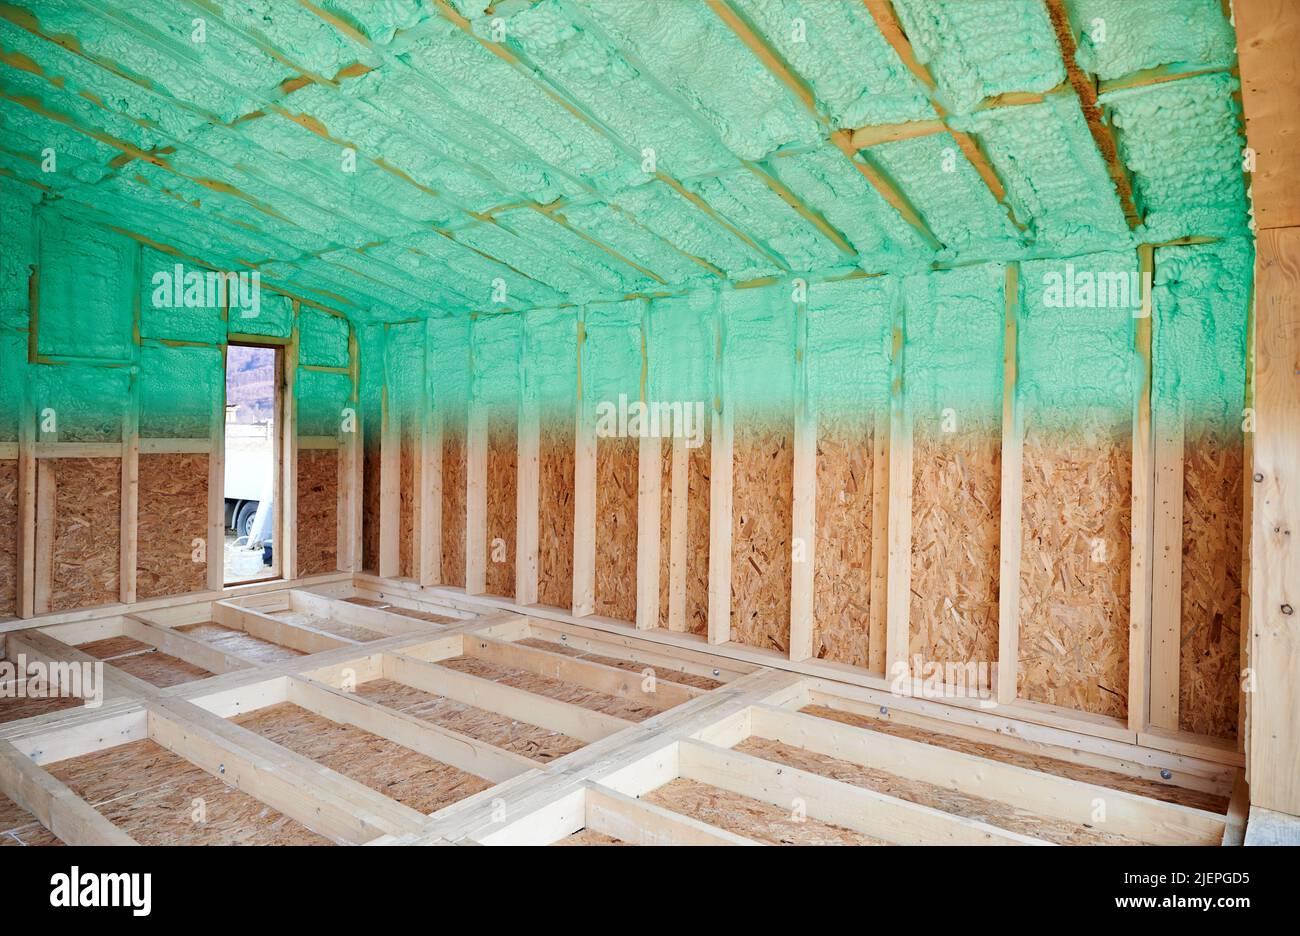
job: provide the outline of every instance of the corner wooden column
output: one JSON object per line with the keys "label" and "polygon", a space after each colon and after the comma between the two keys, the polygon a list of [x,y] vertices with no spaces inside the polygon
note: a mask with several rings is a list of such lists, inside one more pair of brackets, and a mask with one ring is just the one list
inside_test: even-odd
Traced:
{"label": "corner wooden column", "polygon": [[910,630],[911,544],[912,534],[912,424],[905,395],[904,378],[905,312],[901,297],[894,313],[892,348],[889,471],[888,564],[885,677],[890,679],[903,674],[908,666]]}
{"label": "corner wooden column", "polygon": [[1247,763],[1251,805],[1300,816],[1300,610],[1300,406],[1300,185],[1300,150],[1295,143],[1300,126],[1300,6],[1286,0],[1253,0],[1235,5],[1246,134],[1256,164],[1250,180],[1258,228],[1253,341],[1255,434],[1248,443],[1246,515],[1251,533],[1249,549],[1249,589],[1242,610],[1248,621],[1246,719],[1248,728]]}
{"label": "corner wooden column", "polygon": [[1250,664],[1254,692],[1250,695],[1249,776],[1252,805],[1300,816],[1300,227],[1260,231],[1257,256],[1255,385],[1256,427],[1254,443],[1250,623]]}

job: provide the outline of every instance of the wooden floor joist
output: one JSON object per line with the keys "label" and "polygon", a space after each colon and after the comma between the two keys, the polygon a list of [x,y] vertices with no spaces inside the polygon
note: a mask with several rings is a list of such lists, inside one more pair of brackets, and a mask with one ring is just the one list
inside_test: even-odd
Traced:
{"label": "wooden floor joist", "polygon": [[[1225,815],[1156,799],[930,741],[924,733],[901,736],[800,711],[811,704],[853,712],[857,702],[825,693],[831,684],[760,667],[743,676],[711,665],[706,642],[695,652],[524,615],[492,613],[488,600],[398,597],[402,605],[381,605],[340,583],[315,590],[288,587],[230,601],[60,623],[10,634],[9,649],[40,659],[84,662],[92,659],[63,640],[85,642],[120,634],[218,674],[161,690],[104,664],[112,694],[102,711],[76,707],[0,725],[0,789],[69,841],[127,843],[131,839],[41,766],[146,738],[325,837],[339,842],[546,843],[582,836],[650,844],[760,844],[729,825],[756,809],[797,809],[836,834],[883,841],[1046,844],[1049,839],[942,808],[946,800],[916,801],[808,769],[819,757],[982,802],[1062,828],[1091,829],[1126,840],[1167,844],[1218,843],[1228,833]],[[427,816],[230,720],[288,704],[350,730],[367,733],[493,786]],[[472,722],[445,724],[356,689],[384,679],[460,707],[569,736],[582,746],[549,765],[469,732]],[[248,659],[181,628],[209,618],[220,625],[307,653],[270,663]],[[650,708],[658,713],[640,723],[533,691],[543,683]],[[695,815],[675,791],[682,784],[705,785],[718,807],[709,817]],[[528,678],[517,685],[459,670],[456,659]],[[325,627],[365,629],[375,636],[367,644],[329,633]],[[766,753],[773,743],[803,759],[791,763]],[[985,744],[1010,737],[1001,730],[982,730]],[[712,677],[711,688],[689,684],[699,676]],[[501,801],[510,819],[497,820]]]}

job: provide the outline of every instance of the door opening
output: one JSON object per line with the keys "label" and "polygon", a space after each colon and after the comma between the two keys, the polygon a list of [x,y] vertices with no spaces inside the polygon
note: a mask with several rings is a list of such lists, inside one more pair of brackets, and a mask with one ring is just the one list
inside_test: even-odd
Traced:
{"label": "door opening", "polygon": [[225,383],[224,472],[224,584],[229,585],[280,577],[281,562],[278,554],[281,458],[279,437],[281,357],[278,347],[230,344],[227,349]]}

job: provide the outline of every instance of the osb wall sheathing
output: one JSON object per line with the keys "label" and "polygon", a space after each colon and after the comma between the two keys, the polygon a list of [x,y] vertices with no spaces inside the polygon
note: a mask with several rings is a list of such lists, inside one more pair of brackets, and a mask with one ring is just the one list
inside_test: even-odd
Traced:
{"label": "osb wall sheathing", "polygon": [[[207,550],[223,548],[224,544],[208,544],[202,553],[196,553],[195,540],[205,540],[207,536],[208,504],[208,455],[200,453],[188,454],[143,454],[138,458],[137,598],[141,600],[205,590],[207,583]],[[204,561],[195,561],[196,555],[202,556]]]}
{"label": "osb wall sheathing", "polygon": [[598,438],[596,450],[595,606],[597,614],[628,622],[636,620],[637,498],[639,458],[639,438]]}
{"label": "osb wall sheathing", "polygon": [[362,499],[362,567],[365,572],[377,573],[379,568],[381,499],[380,492],[381,464],[381,446],[379,436],[365,439],[362,466],[363,482]]}
{"label": "osb wall sheathing", "polygon": [[402,431],[400,439],[399,490],[399,577],[415,577],[414,547],[415,507],[416,492],[414,480],[415,474],[415,462],[418,452],[418,443],[409,431]]}
{"label": "osb wall sheathing", "polygon": [[1183,547],[1179,722],[1183,730],[1225,738],[1237,738],[1240,656],[1242,543],[1243,539],[1242,493],[1244,453],[1240,434],[1206,432],[1185,440],[1184,457]]}
{"label": "osb wall sheathing", "polygon": [[120,597],[120,460],[115,458],[56,458],[41,460],[39,482],[54,484],[54,524],[50,573],[50,610],[55,612],[116,602]]}
{"label": "osb wall sheathing", "polygon": [[17,615],[17,548],[19,533],[18,508],[18,460],[0,460],[0,618]]}
{"label": "osb wall sheathing", "polygon": [[486,567],[486,593],[511,599],[515,593],[516,517],[517,503],[517,456],[518,448],[514,418],[499,415],[490,419],[488,429],[486,524],[488,552]]}
{"label": "osb wall sheathing", "polygon": [[925,422],[918,416],[913,439],[910,653],[927,662],[995,662],[998,648],[1001,470],[1001,427],[988,423],[959,426],[957,431],[944,433],[938,423]]}
{"label": "osb wall sheathing", "polygon": [[865,419],[842,418],[818,427],[816,486],[816,528],[813,595],[813,656],[819,658],[866,668],[869,664],[873,507],[873,466],[871,430]]}
{"label": "osb wall sheathing", "polygon": [[442,557],[441,579],[444,585],[464,587],[466,572],[466,492],[467,474],[464,423],[463,417],[458,421],[447,418],[443,432],[442,509],[441,515]]}
{"label": "osb wall sheathing", "polygon": [[543,605],[566,609],[572,607],[573,533],[574,511],[574,435],[571,418],[567,423],[541,427],[539,439],[539,517],[538,602]]}
{"label": "osb wall sheathing", "polygon": [[1022,559],[1020,608],[1019,693],[1022,698],[1102,715],[1124,718],[1127,712],[1131,503],[1130,426],[1117,426],[1097,424],[1067,433],[1026,430],[1023,453]]}
{"label": "osb wall sheathing", "polygon": [[337,567],[337,525],[339,452],[332,449],[309,450],[299,449],[297,464],[297,491],[296,540],[298,573],[302,576],[316,575],[335,571]]}
{"label": "osb wall sheathing", "polygon": [[736,426],[733,436],[733,511],[731,636],[736,642],[788,653],[790,620],[791,532],[793,497],[793,433],[782,429]]}

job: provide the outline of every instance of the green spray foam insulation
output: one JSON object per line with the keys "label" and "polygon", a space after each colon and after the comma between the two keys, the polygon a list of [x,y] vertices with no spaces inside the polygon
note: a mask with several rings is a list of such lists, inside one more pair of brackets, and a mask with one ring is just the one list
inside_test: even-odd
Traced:
{"label": "green spray foam insulation", "polygon": [[1239,238],[1212,244],[1164,247],[1156,250],[1156,271],[1153,292],[1154,323],[1153,340],[1153,411],[1158,419],[1182,417],[1189,435],[1195,432],[1221,433],[1243,423],[1246,352],[1246,317],[1252,281],[1254,254],[1251,243]]}
{"label": "green spray foam insulation", "polygon": [[953,433],[1000,431],[1003,342],[1005,311],[1005,267],[999,263],[906,278],[905,285],[905,339],[903,349],[904,384],[912,417],[917,431]]}
{"label": "green spray foam insulation", "polygon": [[[1005,186],[1020,232],[946,132],[871,147],[860,156],[901,190],[942,245],[934,251],[824,134],[827,130],[933,119],[930,92],[897,57],[863,4],[752,0],[735,8],[807,84],[827,124],[821,125],[705,4],[549,1],[491,7],[483,0],[451,0],[472,22],[472,36],[427,6],[328,0],[324,7],[366,37],[364,42],[302,8],[251,0],[208,20],[211,41],[197,47],[163,0],[131,0],[121,18],[150,25],[149,41],[93,13],[98,4],[42,4],[41,31],[75,36],[84,55],[0,21],[0,50],[32,61],[36,70],[0,67],[0,389],[0,440],[14,440],[23,403],[55,413],[58,439],[116,440],[134,398],[144,435],[200,435],[198,418],[220,387],[219,348],[230,334],[299,339],[296,397],[301,434],[332,435],[353,391],[347,369],[349,322],[263,289],[258,311],[154,302],[154,274],[174,274],[178,259],[108,230],[117,224],[221,270],[261,269],[264,286],[283,286],[347,314],[357,335],[365,426],[378,430],[382,390],[403,422],[428,401],[454,424],[471,400],[496,410],[535,400],[545,419],[572,419],[580,357],[585,400],[640,397],[664,400],[724,400],[740,418],[790,422],[801,391],[795,275],[807,278],[807,398],[823,419],[882,412],[889,403],[894,320],[903,328],[902,393],[921,423],[956,404],[958,423],[998,412],[1005,263],[1020,261],[1020,394],[1026,415],[1067,426],[1088,413],[1127,416],[1137,385],[1130,308],[1048,302],[1045,274],[1134,272],[1137,243],[1202,235],[1222,243],[1156,250],[1154,403],[1214,426],[1238,419],[1251,259],[1236,78],[1218,73],[1105,93],[1101,99],[1146,224],[1131,233],[1073,90],[1056,91],[1040,104],[980,110],[996,94],[1058,89],[1066,80],[1050,19],[1038,0],[899,0],[893,5],[955,128],[975,135]],[[1066,0],[1083,71],[1103,81],[1153,67],[1220,68],[1233,64],[1233,34],[1218,0]],[[232,124],[280,93],[286,66],[245,36],[292,51],[296,65],[328,77],[359,61],[375,71],[294,91],[290,110]],[[762,180],[765,173],[837,231],[858,255],[843,252]],[[108,136],[145,150],[169,149],[165,166],[139,159],[117,173]],[[28,272],[40,268],[35,353],[52,363],[28,363]],[[484,46],[499,24],[518,69]],[[358,147],[356,173],[339,173],[340,139]],[[35,175],[46,146],[59,152],[58,173]],[[329,129],[327,140],[291,118],[301,113]],[[772,284],[736,290],[734,283],[768,277]],[[94,64],[94,56],[119,64],[121,75]],[[722,367],[715,362],[715,333],[723,334]],[[8,177],[49,186],[53,198]],[[532,75],[572,102],[562,106]],[[878,276],[844,280],[855,267]],[[122,76],[150,75],[150,89]],[[210,271],[183,260],[182,274]]]}
{"label": "green spray foam insulation", "polygon": [[1099,426],[1109,432],[1127,431],[1139,387],[1139,363],[1135,343],[1135,322],[1141,311],[1140,286],[1135,298],[1132,290],[1140,278],[1136,252],[1088,254],[1066,260],[1029,261],[1021,265],[1019,281],[1018,394],[1026,425],[1049,431],[1070,432]]}

